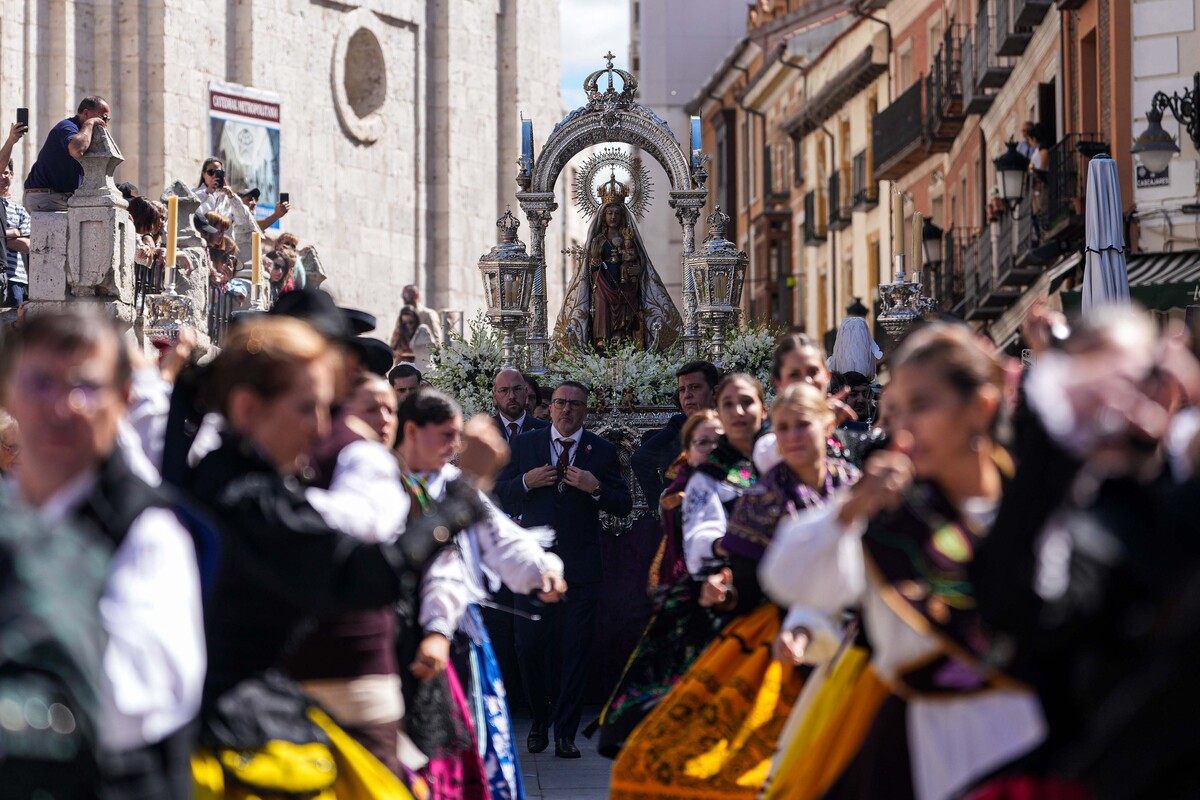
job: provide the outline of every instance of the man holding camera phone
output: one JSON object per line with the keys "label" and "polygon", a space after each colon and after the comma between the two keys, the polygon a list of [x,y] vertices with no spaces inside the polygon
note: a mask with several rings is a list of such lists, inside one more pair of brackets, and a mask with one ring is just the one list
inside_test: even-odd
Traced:
{"label": "man holding camera phone", "polygon": [[42,211],[66,211],[67,201],[82,183],[83,169],[80,160],[90,147],[95,125],[106,127],[110,118],[110,109],[106,100],[99,96],[93,95],[84,98],[79,104],[76,115],[61,121],[51,129],[25,182],[24,206],[31,213]]}

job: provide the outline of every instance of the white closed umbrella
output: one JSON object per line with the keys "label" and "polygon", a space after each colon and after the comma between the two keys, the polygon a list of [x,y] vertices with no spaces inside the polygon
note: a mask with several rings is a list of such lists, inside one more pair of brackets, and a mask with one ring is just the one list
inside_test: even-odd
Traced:
{"label": "white closed umbrella", "polygon": [[1093,309],[1107,305],[1129,305],[1130,296],[1126,262],[1121,198],[1117,168],[1114,160],[1106,154],[1099,154],[1089,161],[1086,189],[1085,237],[1085,270],[1082,294],[1082,312],[1086,314]]}

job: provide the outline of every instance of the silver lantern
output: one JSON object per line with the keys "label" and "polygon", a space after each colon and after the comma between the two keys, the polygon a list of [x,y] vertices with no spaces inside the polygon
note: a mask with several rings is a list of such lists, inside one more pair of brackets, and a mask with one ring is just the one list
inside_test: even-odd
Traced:
{"label": "silver lantern", "polygon": [[499,233],[499,243],[479,259],[478,265],[484,281],[488,315],[493,325],[502,332],[504,367],[515,366],[514,332],[527,323],[533,281],[534,261],[527,253],[525,244],[516,237],[520,221],[508,210],[496,222]]}
{"label": "silver lantern", "polygon": [[713,332],[712,359],[717,366],[721,366],[723,355],[725,329],[736,324],[740,310],[742,291],[749,257],[726,238],[726,230],[731,218],[718,207],[707,217],[708,234],[700,248],[685,258],[686,269],[691,273],[695,288],[697,315],[701,324]]}

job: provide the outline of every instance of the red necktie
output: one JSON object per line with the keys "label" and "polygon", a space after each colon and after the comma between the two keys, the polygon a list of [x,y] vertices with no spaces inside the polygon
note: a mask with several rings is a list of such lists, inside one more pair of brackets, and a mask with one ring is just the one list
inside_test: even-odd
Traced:
{"label": "red necktie", "polygon": [[518,425],[514,422],[509,422],[508,425],[509,434],[508,439],[510,442],[518,433]]}
{"label": "red necktie", "polygon": [[559,457],[557,463],[558,482],[564,482],[567,469],[570,465],[569,452],[575,441],[569,439],[559,439],[560,451]]}

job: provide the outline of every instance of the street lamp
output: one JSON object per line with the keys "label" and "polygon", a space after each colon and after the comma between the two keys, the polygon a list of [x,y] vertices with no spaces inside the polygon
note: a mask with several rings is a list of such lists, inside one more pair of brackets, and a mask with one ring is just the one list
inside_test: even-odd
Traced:
{"label": "street lamp", "polygon": [[1180,148],[1173,137],[1161,126],[1162,112],[1156,108],[1152,108],[1147,114],[1148,126],[1135,140],[1132,153],[1139,158],[1145,169],[1151,173],[1161,173],[1166,170],[1173,155],[1180,152]]}
{"label": "street lamp", "polygon": [[922,230],[922,245],[925,264],[938,264],[942,263],[943,245],[943,230],[931,222],[931,218],[925,218]]}
{"label": "street lamp", "polygon": [[1181,97],[1178,93],[1168,95],[1160,91],[1153,96],[1151,108],[1147,113],[1148,127],[1136,140],[1132,152],[1140,158],[1144,167],[1151,172],[1160,173],[1166,169],[1173,154],[1180,152],[1177,143],[1161,126],[1162,112],[1169,109],[1190,137],[1194,147],[1200,151],[1200,129],[1197,125],[1197,104],[1200,100],[1200,71],[1193,75],[1193,88],[1185,91]]}
{"label": "street lamp", "polygon": [[1019,203],[1022,197],[1025,178],[1029,167],[1029,159],[1018,151],[1016,142],[1011,140],[1006,144],[1007,150],[993,161],[996,172],[997,180],[1001,198],[1009,208]]}

